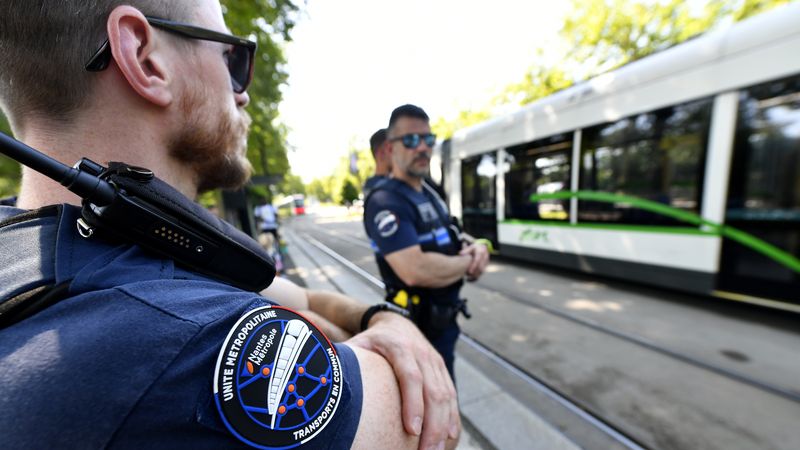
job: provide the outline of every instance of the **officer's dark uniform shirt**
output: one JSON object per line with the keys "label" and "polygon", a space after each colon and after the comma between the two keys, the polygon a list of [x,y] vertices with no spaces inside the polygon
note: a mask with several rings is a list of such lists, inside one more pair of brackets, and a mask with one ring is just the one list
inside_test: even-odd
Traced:
{"label": "officer's dark uniform shirt", "polygon": [[[418,192],[406,183],[396,179],[387,179],[375,187],[365,204],[364,225],[371,242],[382,277],[389,291],[396,289],[405,289],[411,294],[418,294],[424,302],[442,305],[455,305],[459,299],[461,280],[443,288],[417,288],[409,289],[395,273],[383,256],[419,244],[424,252],[435,252],[454,256],[460,249],[460,243],[448,228],[449,224],[449,215],[442,203],[427,189]],[[430,327],[425,325],[425,313],[415,321],[434,346],[439,350],[452,373],[452,355],[455,341],[459,331],[455,318],[447,324],[437,323],[441,328],[433,332]]]}
{"label": "officer's dark uniform shirt", "polygon": [[[249,310],[272,303],[257,295],[245,292],[176,267],[171,260],[155,258],[133,245],[111,245],[77,236],[75,222],[79,214],[77,207],[63,205],[62,215],[24,220],[23,210],[0,206],[0,302],[45,282],[56,283],[71,279],[69,297],[22,321],[0,330],[0,442],[3,449],[60,448],[192,448],[248,448],[226,429],[215,404],[212,388],[215,365],[222,343],[238,319]],[[332,420],[304,448],[349,448],[355,435],[361,412],[362,388],[358,363],[351,348],[336,344],[343,375],[343,394]],[[19,242],[29,242],[33,232],[35,245],[22,249]]]}
{"label": "officer's dark uniform shirt", "polygon": [[365,181],[363,188],[364,197],[366,198],[373,189],[382,181],[389,178],[385,175],[374,175],[369,178]]}

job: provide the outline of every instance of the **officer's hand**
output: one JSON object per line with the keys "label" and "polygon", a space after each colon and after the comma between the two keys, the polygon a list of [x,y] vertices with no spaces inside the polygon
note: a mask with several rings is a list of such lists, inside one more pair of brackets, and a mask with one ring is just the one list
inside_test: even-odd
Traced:
{"label": "officer's hand", "polygon": [[419,449],[435,448],[448,438],[457,440],[461,426],[456,391],[442,358],[412,322],[393,312],[379,312],[373,317],[367,330],[351,338],[347,343],[373,351],[383,356],[391,365],[399,383],[402,399],[402,412],[404,428],[410,434],[421,435]]}
{"label": "officer's hand", "polygon": [[478,279],[481,276],[489,262],[489,251],[485,244],[478,243],[474,243],[464,248],[460,252],[461,255],[471,255],[472,260],[467,270],[466,274],[469,280],[473,281]]}

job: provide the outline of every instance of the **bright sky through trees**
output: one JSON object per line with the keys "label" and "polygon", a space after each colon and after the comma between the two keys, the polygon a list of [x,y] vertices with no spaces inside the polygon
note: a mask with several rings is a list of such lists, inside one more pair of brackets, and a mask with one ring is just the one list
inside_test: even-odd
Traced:
{"label": "bright sky through trees", "polygon": [[508,84],[518,81],[535,61],[537,48],[556,44],[563,16],[570,2],[535,0],[497,0],[490,2],[470,0],[405,1],[377,0],[309,0],[306,13],[292,32],[293,40],[287,46],[289,84],[280,108],[282,121],[290,127],[288,155],[292,170],[307,182],[314,178],[330,175],[340,158],[352,148],[367,148],[369,136],[380,127],[386,126],[391,109],[404,103],[414,103],[424,108],[433,118],[455,116],[459,111],[473,107],[482,109]]}

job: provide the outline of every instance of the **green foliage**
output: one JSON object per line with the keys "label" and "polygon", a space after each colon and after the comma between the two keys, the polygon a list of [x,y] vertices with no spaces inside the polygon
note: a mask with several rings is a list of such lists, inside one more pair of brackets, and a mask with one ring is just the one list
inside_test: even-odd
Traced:
{"label": "green foliage", "polygon": [[308,196],[315,197],[322,202],[328,202],[332,201],[332,197],[329,182],[332,177],[326,177],[328,178],[316,179],[312,180],[306,187],[306,192]]}
{"label": "green foliage", "polygon": [[567,15],[563,30],[563,35],[572,49],[568,58],[584,65],[588,70],[582,75],[587,78],[613,69],[631,61],[638,59],[681,42],[709,28],[720,16],[723,2],[707,2],[701,9],[681,0],[672,0],[656,2],[649,2],[625,0],[607,0],[603,1],[573,0],[573,13]]}
{"label": "green foliage", "polygon": [[[345,156],[341,157],[337,166],[329,176],[313,180],[306,188],[306,192],[311,196],[316,197],[321,201],[330,201],[341,204],[345,203],[348,199],[352,201],[359,197],[364,183],[375,172],[375,163],[369,148],[359,149],[354,148]],[[350,156],[351,152],[356,152],[358,173],[350,174]]]}
{"label": "green foliage", "polygon": [[258,43],[254,76],[253,81],[247,91],[250,97],[250,104],[246,107],[253,120],[248,141],[248,157],[253,165],[255,174],[288,174],[289,166],[285,144],[287,130],[278,120],[278,106],[282,98],[280,87],[287,82],[287,74],[284,67],[286,61],[283,51],[283,44],[290,40],[290,32],[295,23],[300,8],[291,0],[222,0],[226,22],[234,34],[248,36]]}
{"label": "green foliage", "polygon": [[589,77],[608,71],[656,52],[673,46],[719,25],[744,19],[786,3],[789,0],[746,0],[735,2],[706,1],[702,2],[686,2],[682,0],[651,1],[639,0],[573,0],[573,12],[567,15],[562,34],[573,50],[567,57],[587,67],[584,77]]}
{"label": "green foliage", "polygon": [[351,204],[358,199],[360,190],[352,178],[348,178],[344,180],[341,192],[341,204]]}
{"label": "green foliage", "polygon": [[9,124],[8,121],[2,111],[0,109],[0,131],[9,135],[13,135]]}
{"label": "green foliage", "polygon": [[[21,169],[20,164],[4,155],[0,155],[0,198],[16,195],[19,189],[19,185],[21,177]],[[4,115],[0,111],[0,131],[11,136],[12,134],[10,127],[7,120]]]}
{"label": "green foliage", "polygon": [[368,178],[374,174],[375,170],[375,161],[369,148],[364,148],[366,149],[357,150],[357,162],[358,172],[356,175],[356,180],[360,193],[361,188]]}
{"label": "green foliage", "polygon": [[455,119],[450,120],[440,117],[431,123],[431,128],[433,133],[437,135],[437,140],[443,140],[451,137],[456,130],[470,126],[488,120],[491,116],[491,111],[485,110],[474,111],[470,110],[461,111]]}
{"label": "green foliage", "polygon": [[221,204],[221,194],[217,191],[210,191],[199,195],[197,201],[198,203],[207,208],[217,205]]}
{"label": "green foliage", "polygon": [[282,194],[286,195],[295,194],[307,194],[306,188],[302,181],[301,177],[297,175],[290,174],[285,176],[283,181],[278,188],[278,191]]}
{"label": "green foliage", "polygon": [[790,3],[793,0],[744,0],[738,8],[730,8],[730,15],[733,21],[740,21],[752,16],[765,12],[779,6]]}
{"label": "green foliage", "polygon": [[[575,82],[563,67],[559,66],[547,66],[539,65],[531,68],[525,75],[522,81],[507,86],[503,93],[498,96],[495,100],[495,104],[514,104],[523,105],[547,96],[553,93],[571,86]],[[541,49],[537,51],[540,57],[544,55]]]}

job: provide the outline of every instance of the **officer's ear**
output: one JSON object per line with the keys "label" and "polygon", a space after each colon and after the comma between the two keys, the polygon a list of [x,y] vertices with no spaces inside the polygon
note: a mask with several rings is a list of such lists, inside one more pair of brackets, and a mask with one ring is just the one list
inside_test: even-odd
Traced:
{"label": "officer's ear", "polygon": [[170,89],[170,68],[167,49],[162,39],[156,46],[157,36],[144,15],[138,9],[125,5],[115,7],[109,16],[107,23],[107,30],[110,47],[116,66],[131,88],[143,99],[159,106],[167,106],[173,101],[173,95]]}
{"label": "officer's ear", "polygon": [[392,142],[387,139],[382,145],[381,151],[383,151],[387,157],[391,160],[393,156],[392,157],[393,151],[393,147]]}

